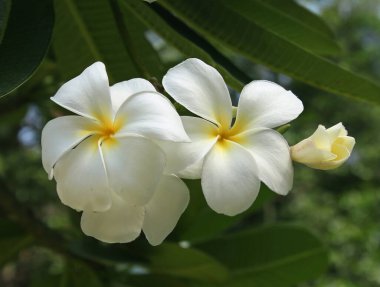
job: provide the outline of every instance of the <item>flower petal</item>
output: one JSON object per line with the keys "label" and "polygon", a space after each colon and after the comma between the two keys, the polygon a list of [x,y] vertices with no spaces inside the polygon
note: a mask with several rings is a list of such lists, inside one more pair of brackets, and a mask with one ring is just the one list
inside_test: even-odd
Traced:
{"label": "flower petal", "polygon": [[335,143],[338,144],[345,146],[349,152],[350,153],[351,153],[355,144],[355,138],[348,136],[341,136],[336,139]]}
{"label": "flower petal", "polygon": [[165,164],[165,156],[159,147],[150,140],[140,137],[128,137],[124,138],[115,138],[104,141],[101,146],[103,153],[107,171],[110,186],[113,191],[117,193],[130,204],[144,205],[150,200],[163,172]]}
{"label": "flower petal", "polygon": [[179,103],[192,112],[208,120],[226,128],[230,128],[232,117],[232,105],[228,89],[222,77],[217,70],[198,59],[188,59],[169,70],[163,79],[163,85],[166,91]]}
{"label": "flower petal", "polygon": [[242,212],[249,208],[256,198],[260,188],[260,181],[258,178],[258,172],[256,164],[250,153],[240,145],[227,140],[223,140],[218,142],[207,155],[204,162],[201,182],[204,195],[209,206],[216,212],[232,216]]}
{"label": "flower petal", "polygon": [[92,136],[82,142],[75,148],[71,151],[63,155],[61,159],[56,164],[54,168],[54,176],[57,182],[57,192],[62,202],[66,205],[77,210],[82,210],[86,209],[94,211],[106,211],[111,205],[111,200],[109,187],[108,187],[106,174],[101,154],[98,147],[98,136]]}
{"label": "flower petal", "polygon": [[166,140],[178,142],[187,142],[189,139],[184,130],[180,117],[174,107],[167,98],[156,92],[142,92],[130,96],[122,105],[119,109],[116,116],[115,121],[123,124],[118,133],[119,135],[128,134],[136,134],[145,136],[151,139]]}
{"label": "flower petal", "polygon": [[302,163],[311,166],[316,163],[334,160],[337,156],[330,151],[330,147],[327,149],[322,149],[315,144],[317,143],[310,138],[308,138],[303,140],[294,146],[290,147],[291,152],[291,156],[294,161]]}
{"label": "flower petal", "polygon": [[104,120],[111,116],[111,103],[108,78],[104,64],[100,62],[96,62],[87,68],[78,76],[64,84],[51,99],[59,105],[79,115],[94,119]]}
{"label": "flower petal", "polygon": [[[165,173],[168,174],[177,173],[183,171],[182,175],[186,178],[200,178],[201,174],[200,174],[202,162],[204,157],[209,151],[215,143],[217,139],[216,135],[217,133],[217,126],[203,119],[194,117],[184,116],[181,119],[186,132],[190,138],[191,142],[189,143],[176,143],[165,141],[157,141],[157,144],[161,147],[165,154],[167,159]],[[200,161],[200,169],[196,169],[200,172],[191,171],[190,166]],[[185,170],[189,167],[188,171]]]}
{"label": "flower petal", "polygon": [[189,191],[185,183],[177,177],[172,175],[173,176],[163,176],[157,189],[152,199],[145,207],[146,212],[143,226],[143,230],[148,240],[151,245],[159,245],[175,227],[180,217],[185,210],[189,202]]}
{"label": "flower petal", "polygon": [[156,90],[152,84],[148,81],[144,79],[139,78],[135,78],[130,80],[121,82],[114,85],[110,87],[111,95],[112,106],[115,113],[117,111],[127,98],[136,93],[147,91],[151,91],[155,92]]}
{"label": "flower petal", "polygon": [[112,193],[112,206],[107,211],[103,212],[84,211],[81,218],[81,227],[83,232],[88,236],[90,236],[107,243],[125,243],[130,242],[137,238],[141,232],[144,216],[144,207],[135,206],[128,204],[121,198],[114,193]]}
{"label": "flower petal", "polygon": [[347,136],[348,132],[347,131],[341,122],[337,124],[327,129],[326,128],[326,132],[330,139],[331,143],[338,137],[343,136]]}
{"label": "flower petal", "polygon": [[63,154],[73,148],[87,137],[95,133],[90,128],[95,124],[94,121],[78,116],[65,116],[63,117],[57,118],[50,121],[46,124],[42,131],[41,141],[42,149],[42,161],[45,171],[49,174],[49,178],[52,178],[53,174],[53,167]]}
{"label": "flower petal", "polygon": [[231,139],[240,144],[249,151],[254,158],[257,165],[259,178],[272,190],[281,195],[286,195],[292,187],[293,183],[293,168],[288,143],[281,134],[271,129],[261,128],[237,135]]}
{"label": "flower petal", "polygon": [[254,128],[263,127],[271,128],[280,126],[298,117],[298,116],[303,110],[303,104],[293,93],[274,83],[267,81],[254,81],[245,86],[241,93],[239,100],[236,121],[233,130],[237,133],[252,129]]}

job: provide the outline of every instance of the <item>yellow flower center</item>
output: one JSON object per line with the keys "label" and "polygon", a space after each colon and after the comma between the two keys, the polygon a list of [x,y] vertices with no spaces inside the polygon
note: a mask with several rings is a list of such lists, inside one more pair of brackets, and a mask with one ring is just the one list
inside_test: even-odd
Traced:
{"label": "yellow flower center", "polygon": [[122,125],[123,124],[119,121],[103,121],[101,125],[99,125],[96,129],[99,136],[100,139],[101,137],[103,143],[107,142],[107,144],[113,143],[116,142],[114,136],[121,127]]}

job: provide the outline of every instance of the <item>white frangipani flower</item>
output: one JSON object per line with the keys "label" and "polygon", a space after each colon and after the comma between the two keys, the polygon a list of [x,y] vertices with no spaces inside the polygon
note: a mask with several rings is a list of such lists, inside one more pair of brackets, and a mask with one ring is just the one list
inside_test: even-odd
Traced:
{"label": "white frangipani flower", "polygon": [[130,204],[116,193],[112,193],[112,205],[110,209],[104,212],[100,212],[84,211],[81,220],[81,228],[86,235],[94,237],[104,242],[111,243],[124,243],[132,241],[138,237],[142,229],[150,245],[159,245],[174,228],[180,216],[187,207],[189,200],[189,192],[187,186],[177,177],[173,175],[163,175],[151,200],[144,206],[139,206]]}
{"label": "white frangipani flower", "polygon": [[285,195],[292,188],[293,178],[293,169],[287,141],[279,133],[272,129],[295,119],[303,110],[302,102],[291,92],[274,83],[266,81],[254,81],[244,87],[241,93],[235,122],[231,128],[232,118],[232,104],[227,87],[221,75],[212,67],[197,59],[188,59],[167,72],[163,80],[163,85],[165,89],[176,101],[201,118],[191,117],[182,117],[184,127],[192,142],[178,145],[173,145],[169,143],[160,143],[162,148],[171,151],[171,156],[168,160],[167,170],[182,170],[179,175],[186,178],[201,178],[202,188],[208,205],[217,212],[232,216],[244,211],[253,203],[259,191],[261,181],[278,194]]}
{"label": "white frangipani flower", "polygon": [[109,210],[116,196],[124,199],[131,206],[144,206],[150,202],[161,179],[165,163],[165,156],[161,149],[149,139],[179,142],[189,141],[176,110],[166,98],[155,91],[154,87],[147,81],[142,79],[134,79],[116,84],[110,88],[104,64],[98,62],[85,69],[80,75],[63,85],[52,99],[57,104],[73,112],[78,115],[65,116],[54,119],[47,123],[42,132],[42,157],[43,165],[50,178],[54,177],[57,183],[57,192],[62,202],[74,209],[99,212]]}

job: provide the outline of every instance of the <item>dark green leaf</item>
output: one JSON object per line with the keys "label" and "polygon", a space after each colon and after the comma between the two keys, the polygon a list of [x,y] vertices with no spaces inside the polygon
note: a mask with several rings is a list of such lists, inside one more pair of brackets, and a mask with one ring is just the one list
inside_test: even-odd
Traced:
{"label": "dark green leaf", "polygon": [[200,183],[200,180],[187,180],[186,182],[191,192],[191,198],[190,205],[183,216],[183,220],[178,227],[180,230],[180,240],[185,240],[193,243],[205,241],[215,237],[241,221],[246,217],[251,215],[261,209],[264,204],[275,198],[275,194],[263,185],[256,200],[248,210],[236,216],[228,216],[216,213],[208,206],[204,198]]}
{"label": "dark green leaf", "polygon": [[280,286],[282,287],[293,286],[304,281],[316,278],[327,268],[327,255],[325,247],[318,239],[305,229],[298,227],[287,225],[274,225],[250,230],[216,239],[203,243],[194,246],[211,255],[231,269],[232,274],[230,279],[224,286],[234,287],[253,286],[267,287]]}
{"label": "dark green leaf", "polygon": [[0,97],[5,95],[12,91],[25,82],[30,77],[40,64],[47,50],[52,32],[54,19],[52,0],[29,0],[27,1],[12,1],[11,9],[4,36],[0,46]]}
{"label": "dark green leaf", "polygon": [[181,279],[169,276],[159,275],[137,275],[135,276],[130,276],[127,281],[130,285],[127,286],[136,287],[146,287],[150,286],[159,287],[186,287],[191,285],[185,283]]}
{"label": "dark green leaf", "polygon": [[316,28],[306,25],[297,18],[295,18],[290,14],[285,13],[281,9],[282,5],[272,5],[260,0],[252,0],[248,1],[244,0],[234,0],[236,1],[223,0],[224,5],[250,21],[280,37],[305,49],[322,55],[336,54],[340,52],[340,48],[332,37],[328,37],[318,30]]}
{"label": "dark green leaf", "polygon": [[150,78],[154,77],[160,82],[165,72],[164,67],[157,53],[152,46],[148,41],[146,37],[146,33],[148,29],[144,23],[133,13],[127,9],[122,9],[124,17],[125,25],[129,35],[133,42],[135,49],[135,59],[140,65],[144,69],[145,75]]}
{"label": "dark green leaf", "polygon": [[96,61],[101,61],[105,63],[110,80],[110,82],[117,82],[140,76],[140,73],[129,55],[127,47],[125,47],[120,34],[110,5],[107,0],[61,0],[56,2],[55,8],[56,12],[56,25],[53,45],[59,66],[66,78],[70,78],[77,75],[90,65]]}
{"label": "dark green leaf", "polygon": [[176,244],[165,243],[153,249],[150,255],[150,263],[149,268],[153,274],[162,274],[208,282],[217,282],[224,281],[228,276],[228,270],[219,262],[201,251],[191,248],[183,248]]}
{"label": "dark green leaf", "polygon": [[293,0],[258,0],[276,9],[280,10],[291,18],[296,19],[304,25],[308,27],[317,31],[327,37],[331,38],[335,36],[329,26],[325,23],[323,19],[317,15],[309,11],[309,10],[298,4]]}
{"label": "dark green leaf", "polygon": [[[253,61],[267,66],[275,71],[281,72],[301,81],[335,94],[358,98],[380,104],[380,87],[371,81],[346,70],[329,61],[322,58],[292,43],[261,27],[215,0],[204,1],[200,0],[189,1],[183,0],[162,0],[158,2],[164,6],[188,25],[208,39],[214,41],[220,45],[224,45],[232,50],[245,56]],[[212,14],[209,8],[212,7]]]}
{"label": "dark green leaf", "polygon": [[233,76],[224,67],[219,64],[207,53],[192,42],[187,39],[185,35],[180,34],[172,27],[167,23],[149,7],[140,0],[130,0],[122,2],[122,8],[130,10],[133,13],[148,26],[185,55],[187,57],[195,57],[201,59],[216,68],[223,76],[228,84],[232,87],[238,90],[242,90],[243,84]]}

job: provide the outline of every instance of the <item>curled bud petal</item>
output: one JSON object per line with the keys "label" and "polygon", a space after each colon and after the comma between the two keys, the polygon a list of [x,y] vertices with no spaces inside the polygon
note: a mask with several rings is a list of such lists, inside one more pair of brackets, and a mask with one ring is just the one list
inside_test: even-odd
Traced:
{"label": "curled bud petal", "polygon": [[349,157],[355,144],[355,140],[353,137],[347,136],[347,131],[341,122],[327,130],[323,125],[319,125],[317,129],[310,137],[305,139],[290,148],[293,161],[295,161],[316,169],[325,170],[334,169],[342,165]]}

